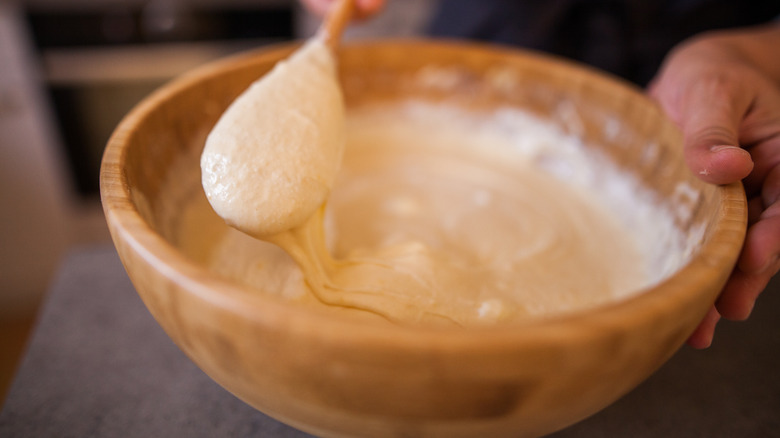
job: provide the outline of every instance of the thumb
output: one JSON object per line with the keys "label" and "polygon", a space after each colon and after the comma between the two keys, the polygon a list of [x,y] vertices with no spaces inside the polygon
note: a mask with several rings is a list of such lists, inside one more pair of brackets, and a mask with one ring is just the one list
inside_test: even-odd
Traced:
{"label": "thumb", "polygon": [[726,184],[739,181],[747,176],[754,169],[750,153],[739,146],[739,127],[750,106],[751,96],[735,84],[724,80],[701,78],[685,90],[679,101],[680,107],[677,112],[684,137],[685,159],[690,169],[704,181],[716,184]]}

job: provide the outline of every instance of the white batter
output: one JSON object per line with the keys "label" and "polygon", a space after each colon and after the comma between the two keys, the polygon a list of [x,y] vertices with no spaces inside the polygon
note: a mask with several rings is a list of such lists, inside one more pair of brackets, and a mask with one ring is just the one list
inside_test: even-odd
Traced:
{"label": "white batter", "polygon": [[235,100],[222,116],[209,135],[201,159],[202,183],[209,200],[216,212],[231,225],[258,238],[274,235],[304,223],[326,200],[340,165],[344,144],[344,107],[342,94],[336,78],[335,60],[321,40],[313,39],[286,61],[280,63]]}
{"label": "white batter", "polygon": [[[187,210],[179,239],[182,246],[208,252],[198,256],[224,275],[303,303],[364,312],[400,322],[468,325],[508,321],[587,308],[637,291],[648,284],[647,263],[625,226],[584,189],[564,183],[541,169],[556,161],[546,153],[565,149],[561,143],[574,141],[539,121],[532,120],[523,140],[496,127],[489,116],[475,116],[443,106],[419,105],[366,108],[350,113],[348,128],[344,124],[344,111],[333,60],[325,46],[315,40],[252,87],[229,108],[208,138],[201,160],[203,188],[214,210],[231,226],[274,245],[264,243],[231,229],[207,233],[214,241],[196,242],[203,229],[225,227],[209,217],[208,205],[196,199]],[[329,193],[326,228],[324,232],[325,202]]]}

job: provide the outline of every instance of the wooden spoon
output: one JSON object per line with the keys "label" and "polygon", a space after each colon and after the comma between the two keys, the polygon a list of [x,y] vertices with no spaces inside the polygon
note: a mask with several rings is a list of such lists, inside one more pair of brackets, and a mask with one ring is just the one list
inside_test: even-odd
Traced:
{"label": "wooden spoon", "polygon": [[[312,215],[325,200],[335,177],[343,150],[343,103],[335,69],[335,52],[355,7],[354,0],[337,0],[332,5],[316,36],[287,59],[254,83],[231,104],[214,127],[207,140],[201,160],[204,188],[214,210],[232,226],[248,234],[261,239],[302,224],[308,215]],[[244,175],[243,180],[236,179],[236,175]]]}
{"label": "wooden spoon", "polygon": [[330,8],[323,22],[318,31],[319,37],[323,39],[328,47],[333,51],[337,49],[340,43],[341,37],[345,29],[348,25],[355,12],[355,0],[336,0]]}

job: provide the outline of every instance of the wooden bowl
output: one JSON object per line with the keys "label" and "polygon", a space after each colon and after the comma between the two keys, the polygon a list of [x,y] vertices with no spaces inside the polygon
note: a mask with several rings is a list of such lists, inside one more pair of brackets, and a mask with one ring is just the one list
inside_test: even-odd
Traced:
{"label": "wooden bowl", "polygon": [[[709,309],[724,284],[739,253],[746,226],[746,205],[740,184],[719,187],[703,184],[687,170],[682,158],[680,133],[640,91],[586,68],[531,53],[479,45],[424,41],[389,41],[345,46],[340,55],[343,82],[349,106],[364,100],[418,98],[449,101],[475,111],[500,105],[519,106],[566,125],[558,110],[563,102],[578,115],[578,131],[588,144],[609,154],[622,167],[632,172],[678,214],[674,222],[684,232],[699,230],[704,236],[687,264],[660,284],[636,296],[588,311],[512,325],[470,329],[417,328],[346,319],[291,303],[218,276],[179,250],[159,221],[160,189],[178,156],[202,149],[204,137],[229,103],[252,82],[295,48],[288,46],[260,50],[209,65],[168,84],[137,106],[116,129],[106,149],[101,174],[101,192],[104,209],[114,242],[129,275],[148,309],[177,345],[216,382],[255,408],[295,427],[320,436],[391,437],[467,437],[534,436],[555,431],[595,413],[628,392],[661,366],[685,341]],[[618,132],[605,133],[605,120],[611,116],[619,121]],[[423,80],[430,72],[447,73],[435,80]]]}

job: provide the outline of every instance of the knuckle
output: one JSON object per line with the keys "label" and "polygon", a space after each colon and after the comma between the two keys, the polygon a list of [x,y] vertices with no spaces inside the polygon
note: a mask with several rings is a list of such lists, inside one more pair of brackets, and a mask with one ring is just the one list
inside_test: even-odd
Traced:
{"label": "knuckle", "polygon": [[691,139],[697,144],[712,146],[719,145],[737,145],[738,141],[736,133],[728,126],[720,124],[713,124],[711,125],[707,125],[694,129],[691,133]]}

